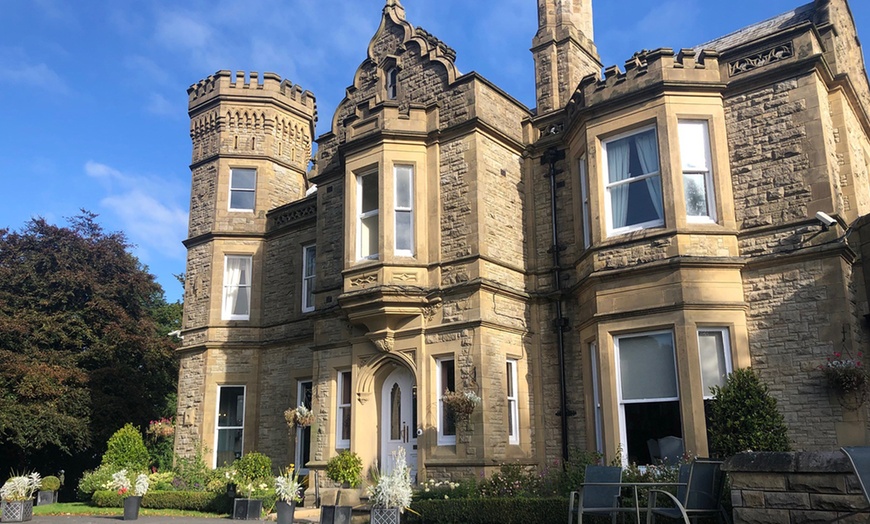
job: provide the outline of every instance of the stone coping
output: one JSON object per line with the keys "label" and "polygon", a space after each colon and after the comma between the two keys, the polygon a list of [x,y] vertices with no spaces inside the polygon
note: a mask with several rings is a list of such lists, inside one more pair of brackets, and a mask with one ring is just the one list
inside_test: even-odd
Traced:
{"label": "stone coping", "polygon": [[774,452],[745,452],[734,455],[724,462],[722,470],[729,473],[848,473],[854,473],[851,463],[842,451],[831,451]]}

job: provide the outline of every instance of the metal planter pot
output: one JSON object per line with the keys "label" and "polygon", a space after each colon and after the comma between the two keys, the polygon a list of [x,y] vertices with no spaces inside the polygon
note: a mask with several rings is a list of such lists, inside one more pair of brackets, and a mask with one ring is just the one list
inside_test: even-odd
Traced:
{"label": "metal planter pot", "polygon": [[25,501],[3,501],[0,504],[0,520],[5,523],[8,522],[21,522],[30,521],[32,517],[33,500],[27,500]]}
{"label": "metal planter pot", "polygon": [[123,520],[137,520],[141,504],[142,496],[130,496],[125,498],[124,499],[124,513]]}
{"label": "metal planter pot", "polygon": [[400,524],[400,520],[401,516],[399,508],[381,508],[373,507],[371,511],[371,518],[370,520],[371,524]]}
{"label": "metal planter pot", "polygon": [[242,520],[258,520],[261,518],[262,508],[262,500],[256,499],[236,498],[234,500],[233,519]]}

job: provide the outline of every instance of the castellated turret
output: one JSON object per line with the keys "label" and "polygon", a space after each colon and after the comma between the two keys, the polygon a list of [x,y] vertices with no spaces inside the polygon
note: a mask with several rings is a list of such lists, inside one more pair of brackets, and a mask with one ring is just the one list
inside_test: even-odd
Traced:
{"label": "castellated turret", "polygon": [[257,74],[222,70],[188,88],[192,144],[192,187],[189,238],[213,232],[250,233],[264,232],[266,211],[302,198],[308,188],[306,173],[311,155],[317,113],[314,95],[273,73]]}

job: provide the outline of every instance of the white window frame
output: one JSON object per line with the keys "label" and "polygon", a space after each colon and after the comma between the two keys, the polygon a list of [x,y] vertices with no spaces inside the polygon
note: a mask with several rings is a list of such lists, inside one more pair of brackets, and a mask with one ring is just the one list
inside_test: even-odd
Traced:
{"label": "white window frame", "polygon": [[[733,368],[731,352],[730,331],[728,327],[698,327],[696,334],[697,334],[699,357],[699,361],[703,366],[704,357],[701,353],[701,333],[712,332],[721,333],[723,346],[722,349],[726,371],[726,376],[733,372]],[[713,395],[704,383],[704,376],[702,371],[701,376],[701,385],[703,392],[703,400],[714,399]]]}
{"label": "white window frame", "polygon": [[506,378],[507,384],[506,393],[508,417],[508,443],[511,445],[520,445],[519,427],[518,392],[518,359],[507,358],[506,362]]}
{"label": "white window frame", "polygon": [[687,222],[694,223],[715,223],[717,219],[716,214],[716,203],[715,192],[713,182],[712,161],[709,128],[709,121],[701,119],[680,119],[678,122],[678,133],[680,144],[681,158],[684,147],[688,147],[683,143],[683,129],[688,125],[697,125],[702,124],[704,149],[706,165],[706,169],[697,168],[693,169],[686,168],[681,159],[681,167],[683,180],[685,204],[688,206],[688,200],[685,195],[686,179],[687,175],[704,175],[706,201],[708,214],[706,215],[688,215],[688,209],[685,210]]}
{"label": "white window frame", "polygon": [[316,270],[316,261],[313,265],[308,263],[309,255],[310,250],[314,252],[315,262],[316,260],[316,244],[303,246],[302,253],[302,295],[301,308],[303,313],[311,312],[315,310],[315,306],[313,292],[315,284]]}
{"label": "white window frame", "polygon": [[[241,449],[244,450],[244,439],[245,435],[244,426],[246,414],[246,409],[247,391],[245,385],[237,384],[217,385],[217,398],[215,404],[215,415],[214,446],[213,467],[217,468],[223,464],[217,464],[218,455],[219,433],[222,430],[242,430],[242,436]],[[220,426],[220,414],[221,394],[222,388],[239,388],[240,386],[243,390],[242,397],[242,422],[241,426]]]}
{"label": "white window frame", "polygon": [[[616,373],[619,410],[620,443],[623,448],[622,460],[624,466],[628,466],[628,444],[625,414],[625,405],[629,404],[663,402],[680,402],[679,368],[677,368],[676,353],[676,338],[673,330],[657,330],[653,331],[639,332],[613,336],[614,353],[616,356]],[[621,373],[621,355],[619,349],[619,341],[624,338],[631,338],[643,336],[651,336],[665,334],[670,335],[674,368],[674,376],[676,383],[677,397],[656,397],[625,401],[623,398],[623,393]]]}
{"label": "white window frame", "polygon": [[[413,165],[409,164],[396,164],[393,169],[394,175],[394,245],[394,252],[396,256],[413,257],[414,253],[415,238],[414,231],[415,222],[414,205],[414,186],[415,170]],[[399,249],[398,245],[399,219],[400,214],[410,214],[410,231],[408,232],[410,239],[410,249]],[[410,177],[408,186],[409,194],[405,195],[411,206],[400,206],[400,200],[398,178],[401,169],[407,169]]]}
{"label": "white window frame", "polygon": [[[230,179],[228,201],[228,210],[235,212],[254,212],[256,207],[256,200],[257,170],[254,168],[230,168]],[[234,208],[232,205],[233,199],[232,197],[234,193],[254,193],[254,205],[250,208]],[[242,174],[240,172],[252,172],[254,177],[254,188],[243,188],[235,187],[235,177],[236,173]]]}
{"label": "white window frame", "polygon": [[[616,236],[640,230],[663,226],[665,213],[664,204],[664,190],[661,164],[660,143],[656,125],[653,124],[622,133],[601,141],[602,149],[602,169],[605,194],[605,211],[608,237]],[[624,184],[630,184],[643,181],[656,176],[660,177],[662,188],[659,195],[662,207],[662,218],[636,224],[615,228],[613,224],[611,197],[611,189]],[[639,176],[612,183],[609,180],[608,157],[608,144],[628,137],[646,132],[651,130],[654,134],[656,143],[658,160],[658,170]]]}
{"label": "white window frame", "polygon": [[580,188],[581,192],[582,233],[584,244],[584,249],[589,249],[592,243],[591,216],[589,197],[589,187],[587,175],[587,160],[584,154],[579,161]]}
{"label": "white window frame", "polygon": [[436,386],[437,408],[437,445],[441,446],[452,445],[456,445],[456,434],[450,435],[444,435],[445,428],[443,423],[445,415],[445,410],[443,402],[443,394],[447,385],[442,383],[442,367],[448,362],[453,366],[454,372],[454,388],[456,388],[455,380],[456,374],[456,364],[455,357],[451,356],[436,359]]}
{"label": "white window frame", "polygon": [[[222,299],[222,320],[249,320],[251,312],[251,296],[253,276],[252,273],[252,255],[225,255],[224,260],[223,288]],[[229,261],[233,259],[243,260],[243,268],[247,277],[247,281],[236,284],[230,282],[231,276],[229,273]],[[233,313],[235,302],[238,298],[238,290],[243,288],[247,290],[246,297],[246,314],[237,314]]]}
{"label": "white window frame", "polygon": [[[362,212],[363,200],[363,186],[364,180],[368,177],[373,177],[378,186],[378,193],[380,196],[380,184],[379,175],[377,171],[373,171],[357,175],[357,237],[356,241],[357,251],[357,260],[363,260],[376,259],[379,257],[380,237],[381,230],[383,226],[380,219],[380,204],[373,210]],[[363,237],[362,233],[363,229],[363,221],[374,216],[378,216],[378,227],[375,233],[378,244],[378,248],[376,252],[363,255]]]}
{"label": "white window frame", "polygon": [[595,426],[596,451],[603,454],[604,452],[603,422],[602,399],[600,385],[600,378],[599,359],[597,343],[593,341],[588,344],[590,359],[590,363],[592,379],[594,417],[593,421]]}
{"label": "white window frame", "polygon": [[[344,428],[344,410],[350,411],[352,416],[352,405],[353,395],[350,389],[352,386],[352,372],[349,370],[340,370],[337,372],[336,421],[336,449],[350,449],[350,438],[343,438]],[[349,402],[343,402],[345,389],[346,387],[349,392]],[[347,428],[350,436],[351,428]]]}

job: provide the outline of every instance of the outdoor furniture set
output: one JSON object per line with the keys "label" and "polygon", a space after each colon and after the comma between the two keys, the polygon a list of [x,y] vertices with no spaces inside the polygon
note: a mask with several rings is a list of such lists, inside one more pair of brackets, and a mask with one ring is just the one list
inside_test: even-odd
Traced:
{"label": "outdoor furniture set", "polygon": [[[730,518],[721,503],[725,483],[720,461],[697,459],[691,463],[680,466],[677,483],[626,483],[621,481],[622,467],[586,466],[585,481],[578,490],[570,494],[569,523],[582,523],[584,516],[609,516],[615,524],[620,513],[633,515],[635,523],[640,524],[642,512],[646,514],[646,523],[654,523],[657,516],[681,520],[686,524],[690,524],[697,517],[711,516],[726,524],[730,524]],[[646,493],[648,500],[647,507],[640,507],[641,493]],[[620,504],[627,492],[631,494],[628,504]]]}

